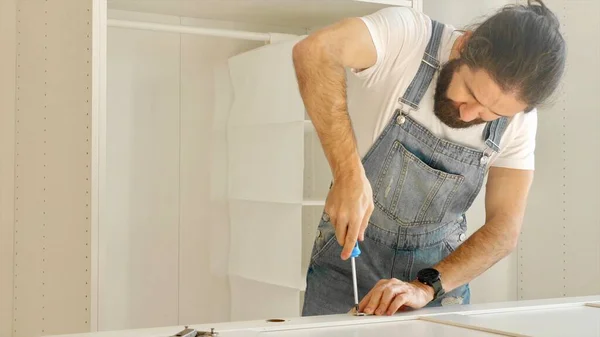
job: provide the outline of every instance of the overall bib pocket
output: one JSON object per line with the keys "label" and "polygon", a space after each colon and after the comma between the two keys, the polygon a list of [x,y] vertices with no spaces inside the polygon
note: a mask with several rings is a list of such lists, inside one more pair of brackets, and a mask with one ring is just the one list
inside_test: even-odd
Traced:
{"label": "overall bib pocket", "polygon": [[453,196],[464,180],[462,175],[448,173],[432,168],[406,149],[397,139],[392,145],[378,174],[374,188],[374,203],[389,217],[402,225],[418,225],[440,223]]}

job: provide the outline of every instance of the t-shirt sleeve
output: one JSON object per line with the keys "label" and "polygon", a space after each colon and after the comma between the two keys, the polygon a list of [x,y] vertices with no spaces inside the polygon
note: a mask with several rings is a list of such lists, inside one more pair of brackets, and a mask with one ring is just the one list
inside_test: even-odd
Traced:
{"label": "t-shirt sleeve", "polygon": [[362,70],[355,69],[351,69],[356,76],[369,84],[373,84],[383,78],[395,69],[406,67],[415,57],[421,59],[424,48],[423,41],[428,40],[431,23],[429,18],[422,13],[416,11],[409,7],[388,7],[366,16],[360,18],[364,22],[368,29],[373,43],[376,49],[377,57],[376,63],[370,67]]}
{"label": "t-shirt sleeve", "polygon": [[535,109],[527,113],[521,113],[518,119],[513,121],[515,129],[508,136],[512,139],[508,139],[504,149],[502,149],[497,158],[491,166],[520,169],[534,170],[535,164],[535,155],[537,124],[537,110]]}

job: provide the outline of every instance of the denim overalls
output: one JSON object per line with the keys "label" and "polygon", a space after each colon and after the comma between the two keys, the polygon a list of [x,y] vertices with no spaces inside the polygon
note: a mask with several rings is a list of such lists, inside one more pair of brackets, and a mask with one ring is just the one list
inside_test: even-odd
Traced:
{"label": "denim overalls", "polygon": [[[380,279],[396,278],[405,281],[415,280],[418,271],[436,264],[456,249],[466,237],[466,212],[481,189],[487,169],[487,164],[491,155],[499,151],[499,143],[508,123],[508,118],[502,118],[486,123],[483,134],[487,148],[482,151],[460,145],[438,138],[408,115],[409,110],[417,110],[420,102],[440,65],[436,57],[444,25],[432,20],[432,34],[417,73],[401,99],[401,108],[397,109],[379,137],[365,155],[362,162],[373,190],[374,210],[365,234],[365,240],[359,243],[362,253],[357,259],[357,270],[359,298],[364,297]],[[319,224],[307,276],[307,285],[302,316],[347,313],[354,305],[351,263],[340,258],[342,247],[336,242],[334,226],[322,219]],[[470,297],[469,285],[465,284],[432,302],[428,306],[469,303]]]}

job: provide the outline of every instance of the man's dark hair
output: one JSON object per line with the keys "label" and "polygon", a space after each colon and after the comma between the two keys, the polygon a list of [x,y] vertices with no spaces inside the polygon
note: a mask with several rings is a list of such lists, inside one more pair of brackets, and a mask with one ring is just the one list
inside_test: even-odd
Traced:
{"label": "man's dark hair", "polygon": [[515,92],[518,99],[528,105],[526,111],[530,111],[536,106],[542,103],[551,96],[558,86],[564,71],[566,60],[566,47],[565,42],[560,32],[560,24],[556,16],[546,7],[542,1],[528,1],[527,5],[510,5],[503,8],[486,20],[474,30],[461,52],[461,59],[473,70],[485,70],[500,87],[504,92]]}

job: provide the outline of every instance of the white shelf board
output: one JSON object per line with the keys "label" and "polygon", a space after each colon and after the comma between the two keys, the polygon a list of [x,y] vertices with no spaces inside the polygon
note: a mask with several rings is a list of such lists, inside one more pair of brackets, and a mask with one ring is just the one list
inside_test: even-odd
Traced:
{"label": "white shelf board", "polygon": [[310,133],[315,132],[315,129],[313,124],[312,121],[308,120],[305,120],[304,123],[304,129],[305,133]]}
{"label": "white shelf board", "polygon": [[127,0],[107,0],[108,8],[122,10],[188,17],[224,21],[231,21],[293,27],[301,27],[306,28],[322,26],[347,17],[365,15],[391,5],[411,6],[413,1],[400,0],[396,1],[388,0],[370,0],[366,1],[348,0],[284,0],[278,1],[264,0]]}
{"label": "white shelf board", "polygon": [[[253,202],[269,204],[293,204],[300,205],[300,203],[298,203],[287,201],[280,201],[268,200],[258,199],[239,197],[232,197],[228,199],[232,201]],[[305,198],[307,199],[302,200],[301,205],[303,206],[324,206],[326,201],[327,200],[321,199]]]}
{"label": "white shelf board", "polygon": [[370,3],[382,4],[392,6],[402,6],[409,7],[413,6],[414,1],[410,0],[354,0],[356,1]]}
{"label": "white shelf board", "polygon": [[314,199],[305,199],[302,204],[304,205],[302,206],[324,206],[326,200]]}
{"label": "white shelf board", "polygon": [[581,305],[577,306],[572,306],[542,310],[540,309],[535,309],[523,311],[488,314],[481,314],[465,315],[457,314],[441,315],[437,317],[437,322],[457,323],[470,326],[508,332],[522,336],[534,336],[557,337],[567,336],[590,337],[595,337],[600,336],[600,309]]}

